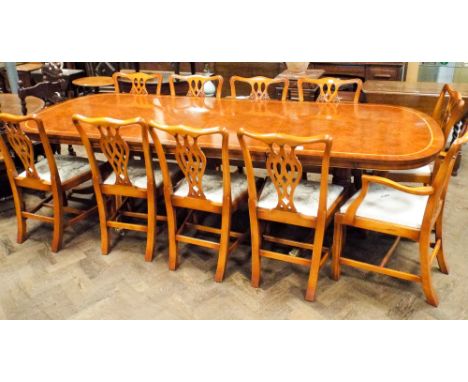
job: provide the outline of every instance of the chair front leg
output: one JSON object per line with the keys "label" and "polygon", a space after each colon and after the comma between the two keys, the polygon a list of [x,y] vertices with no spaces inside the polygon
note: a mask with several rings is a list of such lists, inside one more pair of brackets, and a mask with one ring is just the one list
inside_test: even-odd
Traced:
{"label": "chair front leg", "polygon": [[431,259],[431,254],[429,250],[430,237],[430,233],[422,233],[419,243],[420,257],[421,279],[424,294],[428,303],[436,307],[438,306],[438,299],[432,285],[431,268],[430,257]]}
{"label": "chair front leg", "polygon": [[223,201],[222,217],[221,230],[220,245],[217,266],[215,277],[215,282],[222,282],[224,277],[225,270],[228,256],[230,239],[231,219],[232,207],[231,198],[224,198]]}

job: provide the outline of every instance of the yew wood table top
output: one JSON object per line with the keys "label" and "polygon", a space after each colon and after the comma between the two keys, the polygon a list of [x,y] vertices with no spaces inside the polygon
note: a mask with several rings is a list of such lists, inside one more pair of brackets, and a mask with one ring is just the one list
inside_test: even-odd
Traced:
{"label": "yew wood table top", "polygon": [[[267,133],[280,132],[303,136],[330,134],[333,138],[331,161],[334,167],[348,168],[397,169],[414,168],[428,163],[434,159],[443,146],[443,135],[436,121],[424,113],[404,107],[370,104],[328,104],[309,102],[254,101],[248,100],[225,99],[119,94],[99,94],[76,98],[44,109],[38,114],[44,121],[46,131],[51,140],[62,143],[77,144],[81,142],[71,119],[72,115],[77,113],[92,117],[106,116],[123,119],[138,116],[164,124],[182,124],[194,127],[225,127],[230,133],[230,157],[238,159],[242,157],[236,133],[241,127],[251,131]],[[216,137],[204,137],[199,140],[208,157],[220,157],[221,140]],[[319,164],[320,157],[315,147],[304,146],[301,151],[302,162],[312,164]],[[135,149],[139,149],[140,133],[138,128],[128,127],[120,133],[129,140]],[[161,133],[160,139],[170,153],[175,145],[173,138]],[[248,141],[251,150],[259,156],[265,151],[265,147],[252,141]],[[89,127],[88,134],[97,138],[97,132]],[[35,132],[32,125],[25,128],[31,135]]]}

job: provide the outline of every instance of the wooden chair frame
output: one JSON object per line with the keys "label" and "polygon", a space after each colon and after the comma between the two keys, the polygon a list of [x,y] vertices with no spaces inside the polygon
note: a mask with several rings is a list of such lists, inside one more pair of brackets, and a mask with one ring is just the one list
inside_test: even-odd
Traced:
{"label": "wooden chair frame", "polygon": [[[279,133],[261,134],[245,131],[241,128],[237,134],[242,149],[248,181],[249,198],[248,202],[250,219],[252,250],[252,273],[251,282],[253,287],[259,287],[262,257],[303,265],[310,268],[307,289],[305,296],[306,300],[314,301],[315,299],[319,270],[325,263],[329,255],[329,250],[323,247],[323,240],[325,231],[333,218],[335,211],[344,202],[345,192],[338,197],[335,203],[327,209],[327,201],[328,179],[332,138],[328,135],[309,137],[299,137]],[[310,144],[324,145],[321,171],[320,190],[318,209],[316,217],[307,216],[297,212],[294,203],[294,192],[302,177],[302,165],[296,155],[296,149],[301,146]],[[265,144],[268,148],[266,165],[268,174],[278,194],[278,205],[273,210],[259,208],[258,203],[261,192],[257,192],[257,188],[254,176],[254,169],[251,154],[245,141],[245,137],[259,141]],[[315,233],[313,243],[305,243],[263,234],[260,221],[281,223],[315,229]],[[266,241],[304,249],[312,251],[311,260],[262,249],[262,241]]]}
{"label": "wooden chair frame", "polygon": [[[233,202],[231,196],[230,170],[228,144],[229,135],[225,128],[207,128],[201,129],[188,127],[180,125],[176,126],[164,126],[150,120],[150,134],[153,140],[159,158],[164,181],[164,193],[168,220],[169,240],[169,270],[176,270],[179,264],[177,243],[182,242],[212,249],[218,251],[218,258],[215,281],[222,282],[224,275],[228,256],[241,242],[247,234],[231,231],[231,216],[239,207],[247,196]],[[203,191],[202,179],[207,165],[205,156],[198,144],[198,138],[209,135],[222,135],[222,164],[223,186],[223,200],[221,204],[212,201],[206,198]],[[185,197],[174,195],[172,181],[169,176],[165,151],[158,137],[157,130],[173,136],[177,143],[175,154],[177,162],[184,175],[189,188],[189,194]],[[194,211],[202,211],[221,215],[221,228],[215,228],[199,224],[195,221],[190,221]],[[185,228],[192,228],[198,231],[220,235],[220,241],[204,240],[183,234]],[[176,208],[184,208],[190,211],[181,226],[177,229]],[[230,243],[232,237],[234,242]]]}
{"label": "wooden chair frame", "polygon": [[[459,151],[462,145],[468,143],[468,134],[453,143],[437,171],[431,186],[417,187],[406,186],[383,177],[363,175],[362,180],[362,188],[358,197],[354,200],[345,213],[336,213],[335,218],[335,226],[332,253],[332,278],[338,281],[341,271],[341,265],[345,265],[390,276],[409,281],[421,283],[427,302],[434,306],[438,306],[438,299],[432,285],[431,276],[431,265],[436,257],[441,272],[448,274],[448,269],[444,255],[443,246],[443,213],[446,194],[451,174]],[[421,228],[417,229],[401,225],[364,218],[356,216],[356,212],[367,194],[370,182],[380,184],[415,195],[429,195]],[[345,230],[346,226],[351,226],[396,236],[396,240],[379,265],[375,265],[347,258],[342,256],[342,250],[345,239]],[[399,242],[401,236],[419,243],[420,274],[418,275],[385,267]],[[435,228],[435,242],[431,244],[431,235]],[[432,253],[428,250],[433,247]]]}
{"label": "wooden chair frame", "polygon": [[169,84],[171,97],[176,95],[175,91],[174,82],[175,80],[184,81],[188,83],[189,88],[186,96],[197,97],[205,97],[204,88],[205,83],[209,81],[217,81],[216,94],[216,98],[219,99],[221,98],[222,89],[224,80],[222,76],[218,75],[209,76],[195,75],[191,75],[187,76],[175,74],[171,74],[169,77]]}
{"label": "wooden chair frame", "polygon": [[149,94],[145,84],[150,80],[157,79],[156,95],[160,95],[163,79],[162,73],[146,74],[148,73],[139,72],[131,73],[115,72],[112,76],[114,83],[115,93],[121,93],[120,88],[119,82],[119,78],[123,78],[127,79],[131,82],[132,86],[129,94],[145,95]]}
{"label": "wooden chair frame", "polygon": [[236,91],[235,82],[241,82],[249,84],[251,88],[249,98],[253,100],[266,100],[270,99],[268,92],[269,87],[274,84],[284,83],[281,100],[286,101],[288,96],[289,80],[285,78],[279,79],[273,79],[261,76],[258,76],[249,78],[237,76],[232,76],[230,79],[230,83],[231,97],[236,99]]}
{"label": "wooden chair frame", "polygon": [[[73,122],[79,133],[88,156],[92,172],[93,184],[97,202],[99,215],[101,236],[101,250],[103,255],[108,255],[110,243],[109,228],[137,231],[147,233],[147,241],[145,255],[145,261],[152,262],[156,242],[157,228],[157,222],[168,220],[165,216],[157,215],[157,204],[158,190],[155,184],[152,159],[148,136],[148,126],[145,120],[141,118],[136,118],[121,120],[104,117],[91,118],[76,114],[72,116]],[[128,166],[131,155],[129,144],[120,136],[120,129],[137,125],[141,128],[142,144],[147,181],[147,189],[136,187],[128,177]],[[112,185],[103,183],[104,178],[99,170],[93,147],[86,131],[82,123],[92,126],[98,131],[100,136],[98,140],[100,149],[106,157],[115,175],[116,183]],[[129,198],[147,199],[147,213],[133,212],[128,204]],[[119,220],[124,217],[144,220],[146,224],[127,223]]]}
{"label": "wooden chair frame", "polygon": [[297,84],[299,100],[300,102],[304,102],[304,97],[303,84],[305,83],[314,85],[318,86],[319,90],[319,95],[316,102],[331,103],[336,102],[340,102],[338,97],[339,93],[339,89],[343,86],[348,85],[356,85],[356,89],[355,94],[353,99],[353,103],[359,103],[359,99],[361,94],[362,88],[362,80],[357,78],[355,79],[342,80],[337,78],[328,77],[319,79],[314,79],[303,77],[298,79]]}
{"label": "wooden chair frame", "polygon": [[[449,141],[449,136],[456,123],[460,121],[463,117],[464,101],[460,93],[451,88],[450,85],[446,84],[443,87],[439,96],[433,112],[432,117],[439,122],[441,128],[444,135],[444,141],[447,145]],[[431,175],[413,173],[381,172],[379,174],[395,181],[400,182],[420,183],[425,184],[431,184],[433,177],[448,151],[445,146],[444,149],[434,162],[434,168]],[[464,136],[463,126],[459,136],[460,137]]]}
{"label": "wooden chair frame", "polygon": [[[51,246],[51,252],[57,252],[63,247],[63,237],[64,227],[72,225],[91,216],[97,209],[96,205],[86,210],[69,207],[68,200],[87,202],[83,199],[73,197],[74,188],[91,179],[91,172],[85,173],[62,182],[59,175],[54,155],[41,119],[34,115],[19,116],[5,113],[0,113],[0,121],[4,122],[5,135],[0,134],[0,148],[3,155],[12,192],[17,221],[17,243],[23,243],[27,236],[27,219],[34,219],[53,225],[53,236]],[[44,155],[48,163],[50,171],[50,182],[40,178],[34,162],[34,152],[33,143],[21,127],[23,122],[33,122],[36,126],[44,151]],[[23,189],[29,189],[41,191],[49,194],[33,207],[27,211],[23,196]],[[12,149],[24,167],[26,176],[19,176],[15,163],[11,155],[9,147]],[[53,217],[36,214],[42,207],[53,209]],[[66,220],[64,214],[71,214],[76,216]]]}

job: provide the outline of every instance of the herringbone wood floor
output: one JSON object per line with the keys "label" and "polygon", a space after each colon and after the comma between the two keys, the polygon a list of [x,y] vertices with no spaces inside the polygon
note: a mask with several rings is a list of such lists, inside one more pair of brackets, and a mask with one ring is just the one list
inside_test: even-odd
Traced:
{"label": "herringbone wood floor", "polygon": [[[181,265],[175,273],[168,270],[167,261],[166,231],[160,231],[157,255],[152,263],[144,263],[144,236],[137,233],[127,233],[118,240],[108,256],[101,256],[99,229],[96,218],[66,230],[66,247],[58,254],[50,254],[51,227],[39,222],[28,222],[29,238],[21,245],[16,244],[16,221],[11,201],[1,202],[0,208],[0,318],[7,319],[434,319],[468,319],[468,264],[467,259],[468,237],[468,158],[465,154],[460,175],[452,178],[445,214],[445,245],[451,273],[447,276],[438,272],[434,263],[434,281],[441,303],[438,309],[426,304],[419,285],[346,268],[340,282],[334,282],[328,277],[329,269],[328,265],[321,271],[317,301],[313,303],[304,301],[303,296],[307,279],[307,270],[301,267],[267,260],[263,261],[261,289],[254,289],[249,285],[250,257],[248,245],[240,247],[230,258],[225,281],[219,285],[213,281],[217,258],[212,252],[194,247],[183,247]],[[346,249],[348,256],[380,258],[391,244],[391,239],[382,235],[370,234],[365,236],[358,232],[350,234]],[[411,271],[417,271],[418,250],[416,244],[407,241],[401,243],[389,265]]]}

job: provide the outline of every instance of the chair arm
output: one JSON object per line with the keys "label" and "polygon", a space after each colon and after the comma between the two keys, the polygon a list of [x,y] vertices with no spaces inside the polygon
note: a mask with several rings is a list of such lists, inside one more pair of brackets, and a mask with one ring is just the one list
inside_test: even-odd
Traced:
{"label": "chair arm", "polygon": [[344,216],[344,221],[346,224],[350,224],[354,221],[356,213],[359,207],[367,194],[370,182],[371,183],[381,184],[393,188],[397,190],[415,195],[421,195],[419,196],[429,195],[433,194],[434,190],[432,186],[416,187],[412,187],[406,186],[384,177],[367,175],[362,175],[362,186],[361,191],[357,198],[351,204],[347,210]]}

